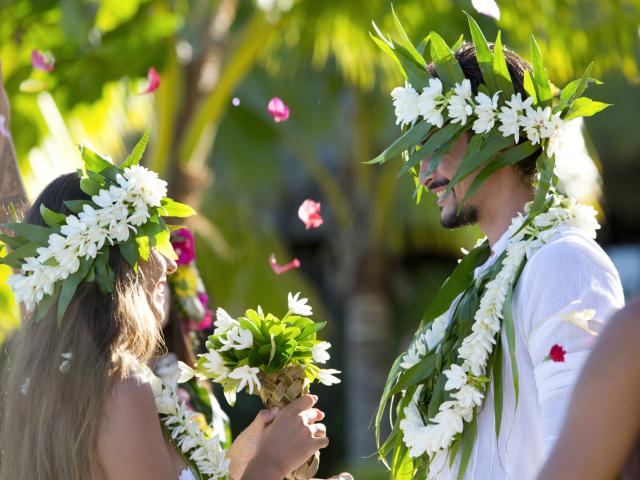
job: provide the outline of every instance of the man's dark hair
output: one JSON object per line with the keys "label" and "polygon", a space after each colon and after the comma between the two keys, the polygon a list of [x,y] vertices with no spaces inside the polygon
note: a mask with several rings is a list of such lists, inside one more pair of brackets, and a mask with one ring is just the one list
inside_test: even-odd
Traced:
{"label": "man's dark hair", "polygon": [[[459,49],[454,52],[454,55],[461,67],[465,77],[470,80],[472,90],[475,96],[478,92],[478,88],[484,81],[477,59],[475,46],[471,43],[465,41]],[[521,94],[523,99],[528,96],[524,88],[524,72],[528,71],[532,74],[532,66],[508,48],[503,47],[504,54],[507,66],[515,92]],[[536,171],[536,160],[541,152],[540,148],[532,154],[515,165],[524,177],[530,178]],[[432,76],[437,76],[435,66],[431,63],[427,67]],[[491,42],[489,46],[492,52],[495,46]],[[526,139],[521,139],[520,143],[526,141]]]}

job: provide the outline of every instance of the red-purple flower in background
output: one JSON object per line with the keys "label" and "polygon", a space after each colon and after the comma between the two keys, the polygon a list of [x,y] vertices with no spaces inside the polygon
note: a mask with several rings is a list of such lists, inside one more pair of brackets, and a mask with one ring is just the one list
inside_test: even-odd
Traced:
{"label": "red-purple flower in background", "polygon": [[55,59],[51,53],[47,52],[43,53],[35,49],[31,52],[31,59],[32,67],[35,69],[47,72],[53,71],[55,64]]}
{"label": "red-purple flower in background", "polygon": [[268,112],[275,122],[278,123],[286,121],[289,117],[289,108],[281,99],[277,97],[273,97],[268,104]]}
{"label": "red-purple flower in background", "polygon": [[300,267],[300,263],[299,259],[295,258],[290,262],[284,265],[278,265],[275,254],[272,254],[269,259],[270,266],[275,273],[279,275],[293,269]]}
{"label": "red-purple flower in background", "polygon": [[205,311],[205,314],[201,321],[194,326],[198,330],[205,330],[210,328],[213,324],[213,312],[208,308],[209,300],[208,295],[204,292],[198,292],[198,298],[203,307]]}
{"label": "red-purple flower in background", "polygon": [[324,221],[320,214],[321,204],[310,199],[306,199],[300,206],[298,211],[298,215],[300,219],[305,225],[306,229],[317,228],[322,225]]}
{"label": "red-purple flower in background", "polygon": [[178,257],[177,262],[178,265],[185,265],[194,261],[196,256],[195,247],[195,240],[193,234],[189,229],[184,228],[174,232],[171,238],[171,242]]}
{"label": "red-purple flower in background", "polygon": [[160,85],[160,77],[155,67],[149,68],[147,76],[148,82],[147,88],[140,94],[152,93],[158,89]]}

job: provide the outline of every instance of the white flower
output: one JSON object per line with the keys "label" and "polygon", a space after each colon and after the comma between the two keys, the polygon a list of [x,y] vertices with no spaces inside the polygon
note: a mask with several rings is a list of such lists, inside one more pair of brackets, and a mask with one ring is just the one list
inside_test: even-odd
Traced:
{"label": "white flower", "polygon": [[318,373],[318,380],[323,384],[328,386],[339,383],[342,381],[338,378],[333,375],[341,373],[339,370],[333,369],[320,369]]}
{"label": "white flower", "polygon": [[203,362],[202,366],[208,374],[214,378],[214,380],[218,382],[223,380],[227,377],[229,372],[229,368],[225,366],[223,357],[218,352],[214,351],[210,351],[201,356],[205,357],[205,362]]}
{"label": "white flower", "polygon": [[257,376],[259,369],[256,367],[251,367],[246,365],[236,368],[229,373],[228,377],[232,379],[241,380],[236,390],[238,392],[247,387],[251,395],[253,393],[254,389],[259,390],[261,386],[260,382]]}
{"label": "white flower", "polygon": [[444,387],[445,390],[457,390],[467,383],[467,373],[463,368],[456,364],[452,364],[448,370],[444,370],[443,373],[447,378],[447,381]]}
{"label": "white flower", "polygon": [[458,392],[453,393],[452,397],[459,401],[459,406],[465,409],[472,408],[475,406],[480,406],[484,397],[481,391],[474,387],[470,385],[463,385]]}
{"label": "white flower", "polygon": [[436,347],[443,339],[446,332],[447,324],[448,326],[447,314],[443,314],[435,319],[432,323],[431,328],[425,332],[424,337],[426,344],[428,350],[430,351]]}
{"label": "white flower", "polygon": [[463,125],[467,123],[467,118],[473,114],[471,82],[467,79],[463,79],[462,83],[456,83],[454,87],[454,93],[450,98],[448,104],[448,114],[452,123],[456,123],[460,122]]}
{"label": "white flower", "polygon": [[219,335],[225,332],[234,326],[239,325],[238,321],[232,318],[223,308],[219,307],[216,312],[216,325],[214,331],[214,335]]}
{"label": "white flower", "polygon": [[167,183],[159,178],[157,173],[147,169],[139,165],[134,165],[124,170],[124,177],[127,181],[127,185],[130,192],[139,197],[150,207],[159,207],[161,203],[162,198],[166,197],[167,191]]}
{"label": "white flower", "polygon": [[400,124],[403,127],[414,122],[418,118],[419,112],[417,104],[419,95],[416,91],[410,84],[406,83],[405,87],[396,87],[391,93],[393,100],[393,104],[395,108],[396,124]]}
{"label": "white flower", "polygon": [[419,112],[425,119],[429,123],[439,128],[441,128],[444,122],[442,112],[446,105],[446,100],[442,93],[442,82],[437,78],[429,78],[429,86],[424,88],[418,99],[417,105]]}
{"label": "white flower", "polygon": [[62,353],[61,356],[63,360],[59,366],[59,371],[62,373],[66,373],[70,370],[71,362],[73,357],[73,353],[72,352],[68,352],[66,353]]}
{"label": "white flower", "polygon": [[589,322],[594,320],[596,313],[596,309],[587,309],[579,311],[576,310],[558,315],[563,319],[575,325],[591,335],[594,336],[598,335],[598,333],[589,327]]}
{"label": "white flower", "polygon": [[525,109],[525,116],[521,116],[521,123],[529,140],[530,140],[533,145],[540,143],[541,139],[544,138],[541,133],[541,129],[545,127],[545,134],[549,133],[548,130],[547,125],[550,121],[551,115],[551,108],[549,107],[543,108],[538,106],[536,110],[530,107]]}
{"label": "white flower", "polygon": [[478,118],[474,121],[472,128],[475,133],[489,133],[495,124],[497,104],[500,91],[498,91],[491,97],[481,92],[476,95],[475,100],[477,104],[475,108],[475,113]]}
{"label": "white flower", "polygon": [[403,369],[407,370],[411,368],[420,362],[427,352],[424,339],[423,337],[419,337],[415,339],[415,340],[406,352],[400,365]]}
{"label": "white flower", "polygon": [[317,344],[313,345],[312,350],[312,355],[314,362],[319,363],[326,363],[330,359],[330,355],[327,351],[332,345],[328,342],[324,341]]}
{"label": "white flower", "polygon": [[498,128],[505,138],[513,134],[515,143],[518,143],[519,139],[522,112],[526,109],[530,107],[533,101],[533,97],[529,97],[522,102],[521,93],[516,94],[512,94],[511,99],[505,102],[506,106],[501,107],[501,111],[498,115],[498,118],[501,124]]}
{"label": "white flower", "polygon": [[288,295],[288,308],[290,312],[296,315],[305,316],[309,316],[313,315],[311,306],[307,305],[308,299],[304,298],[299,298],[301,293],[299,291],[294,297],[290,292]]}
{"label": "white flower", "polygon": [[219,350],[221,352],[233,349],[238,350],[242,350],[250,348],[253,344],[253,336],[250,330],[242,328],[239,326],[235,326],[226,332],[226,339],[224,336],[218,337],[223,345]]}
{"label": "white flower", "polygon": [[177,382],[179,383],[183,383],[187,382],[193,378],[196,372],[188,365],[182,361],[178,361],[179,375]]}
{"label": "white flower", "polygon": [[20,387],[20,391],[22,395],[26,395],[28,394],[29,386],[30,388],[31,377],[27,377]]}

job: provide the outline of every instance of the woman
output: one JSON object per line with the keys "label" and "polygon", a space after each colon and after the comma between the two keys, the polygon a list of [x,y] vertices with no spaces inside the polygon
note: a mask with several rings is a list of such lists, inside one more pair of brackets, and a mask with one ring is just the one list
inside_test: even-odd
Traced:
{"label": "woman", "polygon": [[[118,480],[149,478],[172,480],[193,478],[180,454],[164,433],[159,422],[152,389],[140,373],[139,362],[147,360],[161,343],[160,322],[164,315],[164,293],[167,274],[175,270],[176,264],[152,248],[147,261],[140,261],[136,272],[125,259],[126,248],[109,247],[108,271],[112,271],[111,293],[103,293],[103,285],[99,285],[99,268],[90,271],[78,286],[59,323],[54,308],[38,321],[31,315],[24,321],[10,353],[2,422],[0,479],[9,480],[25,479],[78,480],[83,479]],[[261,411],[247,430],[236,440],[227,454],[233,479],[280,479],[301,464],[318,449],[328,444],[321,412],[313,408],[317,398],[307,395],[280,411]],[[47,186],[28,213],[23,223],[44,226],[43,215],[56,219],[48,211],[63,213],[68,220],[72,213],[65,201],[89,200],[87,181],[82,189],[77,174],[60,176]],[[95,202],[111,205],[105,195],[90,197]],[[146,211],[137,207],[134,213],[144,220]],[[133,173],[131,179],[119,177],[123,185],[135,180]],[[122,232],[117,224],[111,226],[115,235]],[[57,269],[69,267],[59,262]],[[81,230],[87,226],[76,225]]]}
{"label": "woman", "polygon": [[562,432],[548,460],[539,477],[540,480],[572,479],[589,480],[598,480],[618,478],[627,479],[639,479],[640,474],[640,356],[637,349],[640,344],[640,297],[630,303],[613,317],[599,339],[584,367],[575,389]]}

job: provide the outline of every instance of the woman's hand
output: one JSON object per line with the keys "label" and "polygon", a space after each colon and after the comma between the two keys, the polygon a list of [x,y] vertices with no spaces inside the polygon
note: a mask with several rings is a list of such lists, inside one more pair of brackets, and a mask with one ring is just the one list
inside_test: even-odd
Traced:
{"label": "woman's hand", "polygon": [[275,419],[279,409],[277,408],[261,410],[253,421],[233,442],[226,456],[230,461],[229,471],[232,479],[241,479],[248,464],[255,455],[260,441],[266,427]]}
{"label": "woman's hand", "polygon": [[317,397],[310,395],[304,395],[282,409],[271,424],[265,426],[262,436],[257,446],[257,451],[244,472],[241,480],[280,480],[305,462],[317,450],[326,447],[329,443],[324,425],[316,422],[324,418],[324,413],[312,407],[317,402]]}

